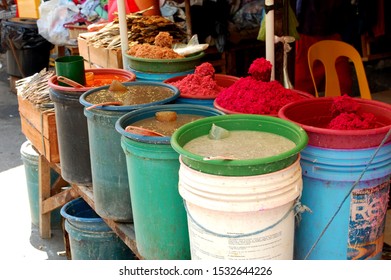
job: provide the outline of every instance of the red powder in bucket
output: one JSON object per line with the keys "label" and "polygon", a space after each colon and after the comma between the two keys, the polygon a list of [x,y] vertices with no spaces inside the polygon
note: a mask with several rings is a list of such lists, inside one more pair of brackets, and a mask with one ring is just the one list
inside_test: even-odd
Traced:
{"label": "red powder in bucket", "polygon": [[296,91],[284,88],[278,81],[270,81],[272,65],[269,61],[263,58],[259,58],[254,60],[250,67],[248,72],[250,76],[242,78],[229,87],[223,90],[216,98],[216,103],[223,108],[234,112],[252,114],[277,115],[279,110],[286,104],[305,98]]}
{"label": "red powder in bucket", "polygon": [[260,80],[256,80],[251,76],[241,78],[231,86],[225,89],[217,96],[216,100],[217,104],[226,109],[237,112],[252,114],[257,114],[276,115],[280,109],[285,105],[292,102],[305,98],[297,92],[283,87],[278,81],[264,82]]}
{"label": "red powder in bucket", "polygon": [[184,78],[178,81],[169,83],[174,86],[176,86],[183,95],[198,97],[205,97],[214,98],[225,88],[220,86],[219,86],[214,78],[215,70],[210,62],[205,62],[195,68],[194,74],[189,74]]}
{"label": "red powder in bucket", "polygon": [[375,114],[362,112],[363,113],[357,112],[360,106],[354,99],[347,95],[343,95],[334,99],[330,109],[332,114],[334,117],[330,122],[326,128],[340,130],[352,130],[367,129],[371,129],[379,127],[376,121]]}
{"label": "red powder in bucket", "polygon": [[262,57],[261,58],[255,59],[250,66],[248,73],[250,75],[255,79],[260,81],[269,82],[271,78],[272,66],[272,65],[269,61]]}

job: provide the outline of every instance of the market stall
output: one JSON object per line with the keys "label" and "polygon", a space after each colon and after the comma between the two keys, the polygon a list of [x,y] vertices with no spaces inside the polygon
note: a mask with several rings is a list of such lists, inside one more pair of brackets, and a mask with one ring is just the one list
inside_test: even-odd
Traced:
{"label": "market stall", "polygon": [[[291,104],[305,104],[318,101],[314,96],[293,89],[289,81],[288,64],[289,45],[293,41],[274,27],[275,1],[266,1],[266,59],[262,57],[252,60],[245,77],[217,74],[211,62],[203,61],[206,44],[189,45],[189,33],[184,32],[162,17],[125,14],[125,1],[118,0],[118,19],[92,34],[82,33],[77,37],[80,54],[84,58],[82,75],[85,80],[97,78],[100,67],[114,75],[115,70],[127,71],[132,78],[121,81],[111,75],[103,84],[95,85],[80,84],[64,85],[58,76],[46,77],[42,71],[37,78],[49,80],[48,87],[40,89],[42,98],[50,97],[48,104],[35,97],[29,99],[28,92],[35,91],[30,81],[22,80],[18,85],[21,115],[31,112],[25,118],[39,120],[35,123],[26,121],[22,130],[39,150],[40,203],[40,232],[42,238],[50,238],[50,212],[81,197],[94,212],[92,219],[101,219],[138,259],[206,259],[211,256],[226,259],[305,259],[309,256],[301,252],[294,255],[294,221],[296,214],[306,217],[307,227],[311,228],[311,222],[306,215],[311,209],[301,203],[301,194],[306,181],[316,180],[307,173],[303,184],[299,161],[301,152],[309,158],[315,153],[306,145],[317,141],[305,127],[308,121],[313,125],[318,120],[294,119],[301,114],[280,115],[281,110]],[[358,148],[389,147],[388,132],[391,119],[385,111],[375,110],[365,100],[361,106],[344,97],[312,113],[321,113],[325,131],[355,126],[359,122],[358,130],[367,129],[378,137],[367,146]],[[250,134],[227,148],[230,153],[215,154],[216,147],[206,152],[184,146],[193,138],[204,137],[208,147],[234,135],[245,133]],[[76,144],[80,149],[82,137],[89,149],[91,177],[81,183],[68,174],[70,166],[80,170],[81,162],[87,162],[79,150],[73,159],[70,152]],[[264,194],[264,187],[257,193],[246,193],[240,186],[249,184],[249,189],[256,190],[260,181],[278,185],[285,182],[283,199],[272,190],[272,195]],[[54,194],[49,177],[50,168],[55,169],[71,185]],[[245,157],[253,152],[239,150],[248,146],[252,151],[262,148],[253,146],[267,138],[263,133],[271,133],[274,137],[264,144],[268,147],[283,143],[277,150],[264,149],[265,154]],[[363,240],[376,245],[374,251],[364,257],[377,259],[381,254],[381,222],[375,226],[369,223],[368,228],[379,233],[374,240]],[[389,175],[386,169],[376,180],[378,197],[385,198],[389,189]],[[160,122],[158,128],[179,125],[169,132],[135,124],[143,118]],[[157,99],[135,101],[128,96],[136,95],[140,87],[147,97],[148,90],[161,93]],[[360,244],[357,248],[349,247],[349,254],[336,250],[331,258],[360,258],[354,251],[361,249]],[[218,90],[206,107],[195,103],[211,96],[199,94],[209,87]],[[261,249],[263,240],[273,240],[279,245],[257,250],[249,250],[246,243]],[[272,221],[277,211],[280,218],[267,225],[257,223],[262,215],[270,214]],[[194,118],[186,123],[177,123],[184,111],[190,111]],[[315,237],[314,242],[316,258],[322,258],[324,244],[318,245]],[[113,31],[116,35],[105,42],[98,39],[107,31]],[[308,248],[305,238],[298,238],[298,247],[307,253]],[[73,106],[72,114],[59,114],[67,106]],[[246,199],[252,195],[262,200],[261,205]],[[361,197],[369,194],[356,191],[356,202],[362,202]],[[263,135],[255,142],[246,142],[259,132]],[[221,190],[227,181],[234,184],[233,189]],[[75,124],[79,132],[69,133],[70,123]],[[217,86],[217,79],[223,77],[230,81]],[[187,90],[199,93],[196,97],[183,94]],[[337,222],[346,219],[349,214],[347,209]],[[228,238],[234,246],[225,246],[223,240]],[[32,105],[25,102],[35,100],[37,107],[25,108]],[[175,78],[186,81],[181,89]],[[68,228],[74,226],[67,212]],[[204,193],[206,182],[213,191]],[[185,98],[190,98],[190,104],[181,104]],[[228,199],[243,194],[244,199]],[[219,245],[210,249],[208,241]],[[189,53],[180,53],[189,47],[193,50]],[[69,145],[70,150],[61,152],[65,145]],[[385,154],[386,167],[391,159]],[[149,110],[158,104],[158,111]],[[66,142],[60,138],[68,133]],[[281,9],[277,9],[277,16],[281,16]],[[342,148],[331,145],[332,150]],[[324,221],[326,231],[330,225]],[[229,222],[219,223],[228,217]],[[92,254],[81,258],[96,257]],[[181,47],[172,47],[176,42]],[[308,160],[310,165],[317,161]],[[72,244],[66,244],[69,251]],[[194,254],[190,256],[190,246]]]}

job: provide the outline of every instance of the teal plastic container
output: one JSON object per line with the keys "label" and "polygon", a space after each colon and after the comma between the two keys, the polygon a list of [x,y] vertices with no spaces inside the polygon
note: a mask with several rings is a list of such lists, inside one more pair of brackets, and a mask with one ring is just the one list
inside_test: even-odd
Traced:
{"label": "teal plastic container", "polygon": [[205,106],[209,107],[214,108],[214,100],[216,99],[202,99],[188,98],[184,98],[180,97],[174,102],[177,104],[187,104],[194,105]]}
{"label": "teal plastic container", "polygon": [[322,260],[346,260],[369,259],[380,259],[382,254],[384,233],[390,184],[391,164],[391,144],[387,144],[377,151],[377,147],[361,149],[332,149],[308,146],[301,152],[301,164],[303,172],[303,190],[301,200],[302,204],[308,207],[311,211],[302,214],[302,218],[295,231],[295,259]]}
{"label": "teal plastic container", "polygon": [[[40,217],[39,212],[39,154],[35,150],[31,142],[26,140],[21,146],[20,152],[22,160],[24,164],[25,173],[27,185],[28,196],[30,209],[31,219],[32,225],[39,226]],[[61,218],[60,209],[56,209],[51,212],[51,227],[54,229],[61,229]],[[52,168],[50,172],[51,178],[51,184],[53,184],[59,176]]]}
{"label": "teal plastic container", "polygon": [[61,209],[61,214],[65,219],[65,230],[68,232],[69,236],[70,249],[72,260],[128,260],[136,258],[133,253],[117,235],[96,213],[82,198],[77,198],[64,205]]}
{"label": "teal plastic container", "polygon": [[126,132],[125,127],[137,121],[152,117],[159,111],[174,111],[178,114],[193,114],[206,117],[224,114],[218,110],[202,106],[175,104],[159,106],[154,106],[133,111],[119,118],[115,126],[121,137],[121,145],[125,154],[129,178],[129,185],[132,204],[135,233],[138,252],[146,259],[173,260],[187,260],[191,258],[186,211],[185,212],[183,201],[178,191],[178,176],[180,164],[179,155],[170,145],[170,137],[156,137],[139,135]]}
{"label": "teal plastic container", "polygon": [[187,70],[182,72],[162,73],[145,72],[134,70],[136,69],[129,68],[129,70],[133,72],[136,76],[136,80],[139,81],[144,81],[161,82],[174,77],[181,76],[194,73],[194,69]]}
{"label": "teal plastic container", "polygon": [[[94,193],[95,210],[101,217],[120,222],[131,222],[133,218],[132,213],[130,195],[128,181],[128,174],[125,156],[121,147],[121,136],[115,131],[115,123],[120,117],[129,112],[144,107],[171,102],[177,98],[179,93],[177,88],[161,83],[155,82],[132,82],[130,83],[122,83],[127,86],[142,85],[153,85],[169,87],[175,92],[172,97],[152,103],[129,106],[111,106],[97,107],[91,110],[84,109],[84,113],[87,119],[91,165],[91,169]],[[85,92],[80,98],[80,103],[87,107],[92,106],[92,104],[86,101],[86,97],[102,89],[106,89],[110,86],[105,86]]]}

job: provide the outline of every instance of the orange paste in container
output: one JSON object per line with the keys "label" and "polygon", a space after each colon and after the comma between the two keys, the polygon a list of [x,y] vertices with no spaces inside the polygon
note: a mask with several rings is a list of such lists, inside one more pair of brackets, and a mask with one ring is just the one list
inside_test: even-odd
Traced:
{"label": "orange paste in container", "polygon": [[120,82],[125,82],[129,80],[129,78],[123,75],[113,74],[103,73],[99,73],[87,72],[85,73],[86,77],[86,87],[98,87],[107,85],[111,84],[113,80],[116,80]]}

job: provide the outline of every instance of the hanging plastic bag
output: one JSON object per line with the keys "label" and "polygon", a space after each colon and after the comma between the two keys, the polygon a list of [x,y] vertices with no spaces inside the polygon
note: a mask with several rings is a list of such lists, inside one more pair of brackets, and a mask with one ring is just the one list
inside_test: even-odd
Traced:
{"label": "hanging plastic bag", "polygon": [[51,1],[42,2],[39,8],[40,17],[37,21],[38,30],[40,35],[53,44],[61,46],[64,45],[77,45],[77,39],[69,39],[69,32],[68,28],[64,27],[64,24],[71,22],[73,22],[75,17],[79,14],[79,8],[74,4],[76,3],[66,0],[49,0]]}
{"label": "hanging plastic bag", "polygon": [[173,46],[173,50],[177,53],[181,55],[186,56],[192,55],[200,52],[203,51],[208,48],[209,44],[199,44],[198,38],[197,34],[194,34],[187,44],[176,44]]}

